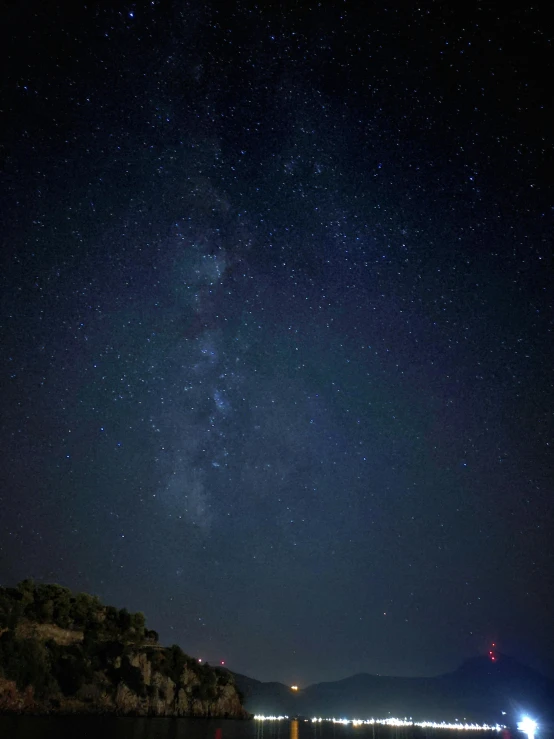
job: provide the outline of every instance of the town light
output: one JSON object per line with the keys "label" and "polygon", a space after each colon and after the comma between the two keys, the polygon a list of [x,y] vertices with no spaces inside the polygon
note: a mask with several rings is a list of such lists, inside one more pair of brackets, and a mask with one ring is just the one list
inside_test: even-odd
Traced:
{"label": "town light", "polygon": [[[312,723],[330,722],[335,724],[352,725],[356,727],[364,725],[377,725],[397,727],[404,727],[417,726],[425,729],[432,728],[432,729],[476,731],[499,732],[507,727],[503,725],[474,724],[462,723],[458,721],[450,722],[440,722],[427,721],[415,722],[411,719],[388,718],[384,719],[367,719],[327,718],[315,717],[311,719]],[[255,715],[254,719],[258,721],[278,721],[287,720],[288,716],[273,716]]]}

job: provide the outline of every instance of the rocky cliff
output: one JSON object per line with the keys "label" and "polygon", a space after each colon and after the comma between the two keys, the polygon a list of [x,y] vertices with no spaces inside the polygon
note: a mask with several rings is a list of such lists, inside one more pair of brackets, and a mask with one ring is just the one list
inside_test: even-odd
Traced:
{"label": "rocky cliff", "polygon": [[[129,666],[139,671],[134,674],[134,681],[144,683],[144,689],[129,686],[122,678],[115,684],[105,672],[97,672],[71,696],[66,695],[60,690],[38,696],[33,685],[19,688],[16,681],[0,678],[0,712],[6,713],[10,712],[42,714],[109,714],[143,716],[174,716],[248,718],[248,714],[242,705],[238,691],[232,682],[222,685],[215,685],[214,695],[201,697],[202,685],[196,673],[185,666],[177,683],[155,668],[146,651],[138,651],[126,656]],[[120,669],[117,658],[113,665],[114,671]]]}

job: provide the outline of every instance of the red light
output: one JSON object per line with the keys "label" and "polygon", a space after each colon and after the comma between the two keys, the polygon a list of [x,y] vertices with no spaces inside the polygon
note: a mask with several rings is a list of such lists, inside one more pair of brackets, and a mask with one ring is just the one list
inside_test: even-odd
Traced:
{"label": "red light", "polygon": [[223,659],[220,664],[223,666],[225,665],[225,661]]}

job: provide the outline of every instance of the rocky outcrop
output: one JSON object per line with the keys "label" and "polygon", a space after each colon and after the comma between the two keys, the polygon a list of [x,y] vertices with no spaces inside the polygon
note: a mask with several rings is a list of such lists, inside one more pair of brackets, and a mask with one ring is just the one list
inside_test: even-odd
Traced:
{"label": "rocky outcrop", "polygon": [[146,652],[139,652],[130,657],[130,665],[140,670],[146,689],[147,696],[141,697],[123,682],[119,683],[113,700],[116,713],[127,715],[154,716],[179,716],[212,717],[247,718],[248,714],[242,705],[238,691],[233,682],[215,686],[214,698],[201,700],[197,695],[200,685],[197,674],[188,667],[183,668],[178,685],[168,676],[162,674],[154,669]]}
{"label": "rocky outcrop", "polygon": [[222,672],[209,687],[210,697],[201,697],[202,689],[206,693],[205,685],[196,671],[187,666],[181,672],[178,683],[153,665],[148,649],[139,649],[123,658],[127,662],[127,666],[136,669],[132,680],[141,685],[141,690],[129,686],[122,678],[115,686],[106,673],[115,672],[121,669],[123,661],[121,657],[116,658],[108,670],[94,673],[91,680],[81,686],[71,698],[60,693],[38,698],[32,685],[20,691],[13,680],[0,679],[0,713],[67,714],[111,714],[131,716],[246,718],[250,717],[242,705],[239,693],[230,676]]}
{"label": "rocky outcrop", "polygon": [[58,645],[67,646],[83,642],[83,631],[72,629],[63,629],[51,623],[40,624],[40,623],[27,622],[18,625],[15,631],[16,635],[20,638],[34,638],[41,641],[54,640]]}

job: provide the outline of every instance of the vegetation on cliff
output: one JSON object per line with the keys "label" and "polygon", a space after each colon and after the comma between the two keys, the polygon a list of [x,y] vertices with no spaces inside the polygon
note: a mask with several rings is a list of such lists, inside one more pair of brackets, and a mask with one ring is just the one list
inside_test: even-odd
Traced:
{"label": "vegetation on cliff", "polygon": [[227,671],[201,664],[184,653],[177,645],[167,648],[159,647],[157,633],[146,628],[144,615],[104,605],[94,596],[83,593],[73,593],[65,587],[26,580],[14,588],[0,588],[0,710],[47,712],[110,712],[141,715],[183,715],[245,717],[246,713],[232,677]]}

